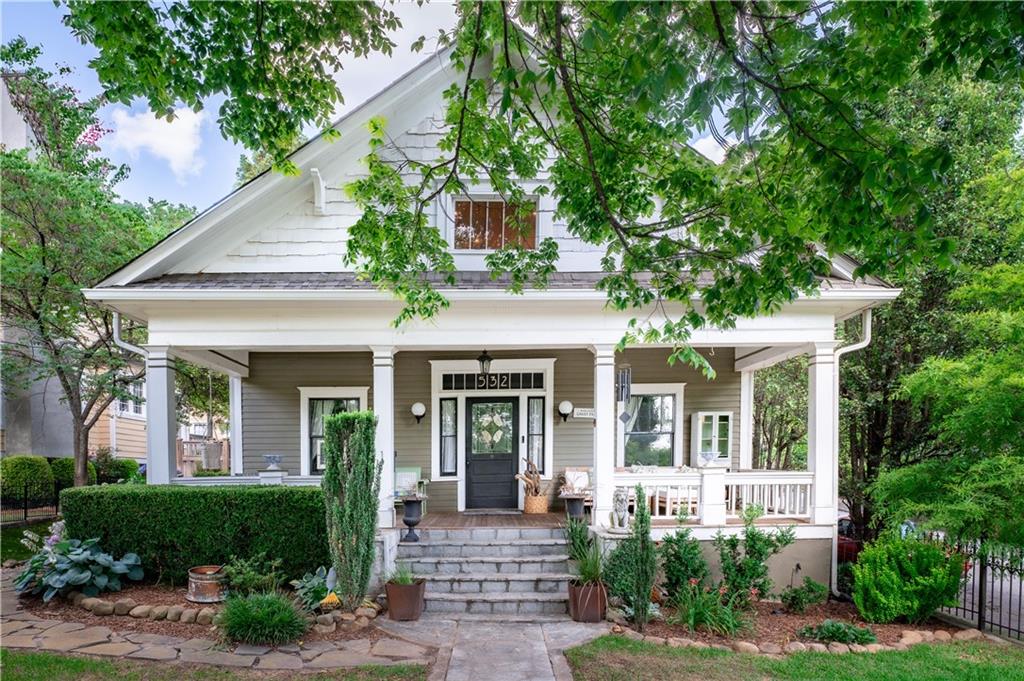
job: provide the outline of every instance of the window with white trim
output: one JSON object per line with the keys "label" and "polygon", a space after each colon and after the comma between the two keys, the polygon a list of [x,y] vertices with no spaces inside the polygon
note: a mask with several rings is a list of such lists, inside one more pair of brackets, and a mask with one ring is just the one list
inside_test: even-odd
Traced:
{"label": "window with white trim", "polygon": [[144,381],[138,380],[127,385],[125,389],[130,394],[127,396],[120,396],[117,401],[117,406],[118,412],[122,415],[140,416],[145,416],[144,405]]}
{"label": "window with white trim", "polygon": [[527,397],[527,459],[535,465],[541,475],[545,475],[545,451],[544,447],[545,435],[545,420],[546,415],[545,406],[545,397]]}
{"label": "window with white trim", "polygon": [[698,412],[693,415],[693,430],[694,464],[699,465],[713,461],[720,463],[727,463],[731,462],[733,412]]}
{"label": "window with white trim", "polygon": [[629,401],[619,403],[622,411],[618,425],[619,431],[619,442],[618,465],[627,467],[636,466],[678,466],[683,463],[682,432],[682,413],[684,384],[632,384]]}
{"label": "window with white trim", "polygon": [[518,244],[527,249],[536,248],[537,205],[533,200],[519,204],[506,203],[502,200],[474,200],[470,198],[461,198],[454,201],[454,232],[453,247],[457,250],[497,250],[507,245]]}
{"label": "window with white trim", "polygon": [[440,465],[439,472],[441,476],[448,477],[458,476],[458,402],[457,398],[442,398],[440,402]]}
{"label": "window with white trim", "polygon": [[300,397],[300,475],[320,475],[323,471],[324,422],[327,417],[333,414],[368,409],[368,387],[299,387]]}

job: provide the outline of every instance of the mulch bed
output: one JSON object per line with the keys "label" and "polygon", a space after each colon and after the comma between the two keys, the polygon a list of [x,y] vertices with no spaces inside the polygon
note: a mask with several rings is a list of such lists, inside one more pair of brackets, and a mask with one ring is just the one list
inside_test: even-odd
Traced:
{"label": "mulch bed", "polygon": [[[82,623],[88,626],[104,626],[119,632],[136,632],[157,634],[185,638],[218,638],[218,630],[212,626],[195,624],[134,618],[127,616],[98,616],[60,597],[55,597],[48,603],[44,603],[41,596],[22,596],[19,601],[25,610],[40,618]],[[98,597],[111,602],[128,598],[135,600],[138,604],[178,606],[196,609],[211,607],[219,611],[220,604],[194,604],[185,599],[187,588],[155,584],[131,584],[119,592],[105,592]],[[369,639],[373,641],[389,637],[374,626],[360,627],[338,623],[335,631],[328,634],[318,633],[312,626],[302,641],[339,641],[359,639]]]}
{"label": "mulch bed", "polygon": [[[853,603],[833,601],[808,607],[805,614],[795,614],[784,612],[780,603],[762,601],[755,604],[756,612],[749,617],[751,625],[732,639],[701,631],[694,633],[680,626],[669,625],[663,619],[649,622],[643,633],[651,636],[686,638],[702,641],[709,644],[722,644],[727,645],[736,640],[750,641],[756,643],[774,643],[781,646],[793,641],[808,642],[797,635],[797,631],[807,625],[816,625],[827,619],[842,621],[859,626],[869,626],[880,643],[890,645],[898,642],[904,630],[944,630],[952,634],[960,629],[934,618],[921,625],[900,624],[868,624],[860,617]],[[667,618],[672,612],[672,608],[662,607],[663,616]]]}

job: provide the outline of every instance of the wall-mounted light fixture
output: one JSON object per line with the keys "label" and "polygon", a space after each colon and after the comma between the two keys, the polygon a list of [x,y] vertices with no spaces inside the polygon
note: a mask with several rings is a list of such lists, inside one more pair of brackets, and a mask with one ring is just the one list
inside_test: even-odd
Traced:
{"label": "wall-mounted light fixture", "polygon": [[479,363],[480,373],[485,375],[489,374],[492,360],[492,358],[485,349],[482,353],[477,359]]}
{"label": "wall-mounted light fixture", "polygon": [[426,408],[424,404],[420,402],[416,402],[411,405],[410,410],[412,414],[416,419],[418,424],[426,413]]}
{"label": "wall-mounted light fixture", "polygon": [[565,400],[560,402],[558,406],[558,412],[561,416],[564,423],[567,419],[572,413],[574,407],[572,401]]}

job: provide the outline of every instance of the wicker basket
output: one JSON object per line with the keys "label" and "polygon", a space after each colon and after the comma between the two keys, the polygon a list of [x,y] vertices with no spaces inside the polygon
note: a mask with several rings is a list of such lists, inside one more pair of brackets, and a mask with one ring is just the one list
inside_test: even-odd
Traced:
{"label": "wicker basket", "polygon": [[548,512],[549,508],[549,498],[545,495],[539,496],[524,496],[524,514],[544,514]]}

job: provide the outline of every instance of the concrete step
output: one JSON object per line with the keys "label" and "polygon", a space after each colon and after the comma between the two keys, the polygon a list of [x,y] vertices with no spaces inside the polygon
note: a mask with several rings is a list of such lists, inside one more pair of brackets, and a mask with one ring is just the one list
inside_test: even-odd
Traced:
{"label": "concrete step", "polygon": [[566,553],[567,540],[563,539],[469,540],[448,539],[431,540],[414,543],[400,543],[398,547],[398,559],[413,559],[421,557],[521,557],[543,555],[557,555]]}
{"label": "concrete step", "polygon": [[441,574],[421,575],[426,581],[426,593],[461,593],[465,594],[482,593],[528,593],[532,592],[549,593],[568,593],[568,582],[573,578],[569,573],[543,573],[539,574]]}
{"label": "concrete step", "polygon": [[[505,541],[522,540],[565,539],[565,534],[563,528],[530,528],[481,527],[477,528],[447,529],[424,528],[416,531],[421,537],[422,541],[429,542],[444,540],[485,541],[501,540]],[[407,545],[403,541],[402,546]]]}
{"label": "concrete step", "polygon": [[560,615],[568,612],[568,593],[542,593],[536,592],[514,593],[488,593],[472,594],[432,593],[428,592],[425,596],[425,612],[432,613],[498,615]]}
{"label": "concrete step", "polygon": [[555,573],[563,574],[568,572],[568,554],[519,557],[419,557],[404,561],[413,573],[419,575],[446,574],[532,574]]}
{"label": "concrete step", "polygon": [[559,623],[571,621],[568,614],[547,615],[539,614],[519,614],[515,615],[507,614],[482,614],[460,613],[424,613],[420,621],[433,622],[456,621],[470,623],[506,623],[529,624],[540,624]]}

